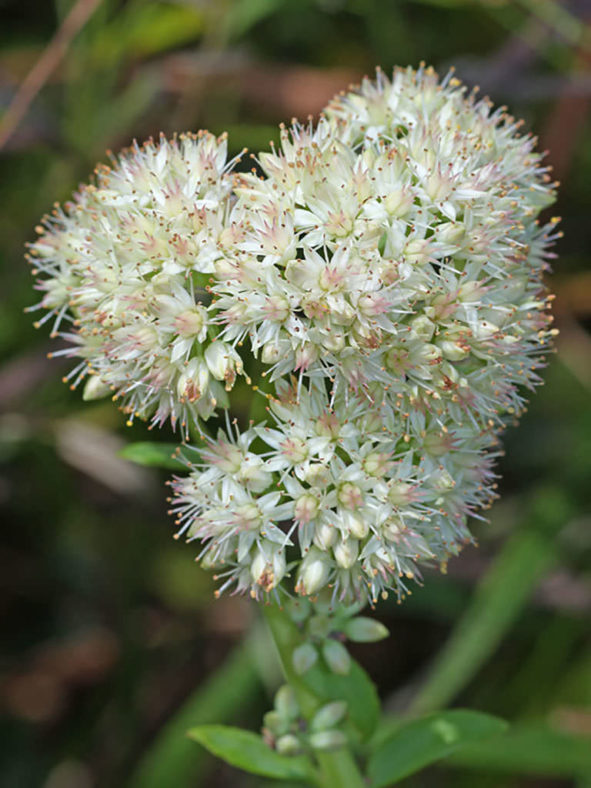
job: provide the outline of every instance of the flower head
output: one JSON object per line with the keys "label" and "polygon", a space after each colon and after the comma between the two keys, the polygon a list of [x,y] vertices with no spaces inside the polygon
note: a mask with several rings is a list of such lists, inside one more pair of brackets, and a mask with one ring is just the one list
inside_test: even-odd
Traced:
{"label": "flower head", "polygon": [[150,417],[157,423],[207,419],[218,406],[227,408],[236,377],[257,367],[268,404],[268,420],[241,431],[231,424],[199,449],[186,477],[173,480],[172,509],[182,536],[201,543],[201,559],[227,587],[260,598],[284,586],[311,597],[328,592],[336,600],[376,601],[391,589],[401,598],[425,562],[443,565],[471,539],[467,522],[495,498],[494,464],[500,431],[524,409],[524,390],[535,387],[553,331],[542,277],[547,268],[557,220],[542,226],[537,216],[554,200],[554,186],[532,139],[507,112],[468,92],[451,73],[441,81],[431,69],[397,69],[332,100],[317,125],[282,127],[280,146],[258,156],[263,174],[230,174],[225,141],[204,133],[131,149],[47,222],[33,250],[48,318],[69,346],[62,352],[83,359],[73,371],[74,384],[87,374],[86,397],[112,390],[129,414]]}
{"label": "flower head", "polygon": [[43,321],[53,318],[53,332],[69,343],[60,353],[82,359],[69,376],[75,385],[86,377],[85,397],[92,398],[111,391],[129,417],[140,416],[161,424],[169,417],[173,424],[208,417],[218,405],[227,405],[227,393],[243,366],[234,349],[216,340],[217,332],[209,313],[209,281],[220,255],[218,240],[224,230],[232,186],[226,155],[227,141],[204,132],[135,145],[115,159],[112,167],[98,166],[94,183],[83,186],[70,202],[45,219],[38,241],[29,247],[39,277],[38,287],[44,294],[40,305],[48,310]]}
{"label": "flower head", "polygon": [[[440,83],[432,69],[397,69],[391,82],[383,74],[331,102],[318,126],[283,128],[280,149],[259,157],[266,176],[242,175],[231,219],[243,228],[233,250],[236,275],[214,284],[224,336],[249,338],[275,380],[290,373],[335,379],[337,386],[367,390],[378,380],[407,410],[421,409],[462,423],[467,416],[483,427],[523,410],[522,387],[534,387],[551,333],[547,299],[542,281],[556,222],[540,227],[537,215],[554,200],[553,186],[530,135],[520,136],[519,124],[502,109],[494,110],[488,99],[478,100],[450,75]],[[269,226],[282,240],[268,246]],[[258,260],[257,277],[243,274],[254,267],[253,256]],[[232,306],[238,301],[250,306],[239,313]]]}

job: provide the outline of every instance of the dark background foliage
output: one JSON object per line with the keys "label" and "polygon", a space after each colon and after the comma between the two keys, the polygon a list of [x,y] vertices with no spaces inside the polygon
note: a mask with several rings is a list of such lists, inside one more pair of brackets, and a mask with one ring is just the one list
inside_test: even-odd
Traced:
{"label": "dark background foliage", "polygon": [[[35,300],[22,251],[42,213],[67,196],[106,152],[147,136],[189,129],[229,130],[231,149],[262,149],[277,136],[277,122],[316,113],[336,91],[381,65],[433,63],[441,73],[454,64],[460,77],[510,108],[537,132],[562,185],[558,207],[564,233],[553,283],[560,336],[545,379],[519,429],[506,432],[499,503],[492,510],[490,524],[474,526],[480,543],[450,563],[447,577],[431,573],[404,605],[382,604],[377,613],[393,632],[389,640],[354,651],[377,683],[389,714],[463,704],[504,716],[514,724],[514,735],[504,748],[481,746],[407,781],[408,786],[578,786],[591,786],[591,712],[589,475],[591,470],[590,356],[591,280],[588,265],[591,236],[590,199],[591,4],[586,0],[296,0],[78,1],[89,21],[64,43],[64,57],[52,64],[39,58],[75,3],[65,0],[0,0],[0,130],[15,117],[8,108],[25,76],[35,65],[43,83],[0,152],[0,477],[3,646],[0,658],[0,785],[57,788],[262,785],[260,781],[215,764],[183,736],[192,723],[223,720],[256,728],[280,677],[253,605],[236,597],[213,601],[211,578],[193,564],[191,548],[173,541],[165,500],[165,472],[133,465],[117,456],[124,444],[147,437],[141,424],[128,429],[110,402],[85,404],[60,381],[65,367],[45,358],[51,343],[43,329],[36,333],[22,308]],[[174,440],[166,431],[153,439]]]}

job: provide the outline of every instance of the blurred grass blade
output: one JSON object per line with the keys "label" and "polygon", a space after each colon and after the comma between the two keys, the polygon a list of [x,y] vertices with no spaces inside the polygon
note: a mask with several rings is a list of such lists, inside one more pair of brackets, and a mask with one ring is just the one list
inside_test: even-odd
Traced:
{"label": "blurred grass blade", "polygon": [[124,58],[146,58],[191,42],[203,33],[205,22],[203,12],[193,5],[181,2],[127,3],[117,16],[96,35],[90,46],[90,52],[95,66],[111,67]]}
{"label": "blurred grass blade", "polygon": [[129,788],[160,788],[171,785],[182,786],[200,784],[197,778],[208,758],[205,752],[200,750],[187,737],[188,730],[194,726],[231,720],[241,710],[245,709],[259,691],[259,678],[249,646],[243,645],[235,650],[217,672],[193,694],[157,735],[147,753],[141,760],[128,784]]}
{"label": "blurred grass blade", "polygon": [[368,769],[371,788],[385,788],[402,779],[449,755],[469,743],[478,740],[494,737],[498,747],[497,736],[506,730],[507,725],[504,721],[492,716],[475,711],[458,709],[428,715],[424,718],[401,724],[386,738],[380,741],[369,760]]}
{"label": "blurred grass blade", "polygon": [[428,676],[411,705],[412,713],[422,713],[444,707],[466,686],[497,647],[523,610],[531,594],[558,556],[555,534],[569,517],[570,507],[561,491],[545,490],[536,497],[524,527],[509,539],[475,593],[473,600],[453,631],[449,639],[437,656]]}
{"label": "blurred grass blade", "polygon": [[238,38],[246,33],[258,23],[262,21],[276,12],[285,4],[285,0],[238,0],[233,4],[232,14],[227,16],[225,21],[228,34],[234,38]]}
{"label": "blurred grass blade", "polygon": [[[570,12],[561,4],[553,0],[519,0],[520,4],[533,15],[549,26],[553,30],[570,44],[575,45],[584,39],[585,28],[584,23],[576,16]],[[583,48],[588,49],[588,42]]]}
{"label": "blurred grass blade", "polygon": [[449,765],[473,768],[480,771],[489,770],[495,772],[527,774],[569,778],[584,777],[591,779],[591,738],[580,736],[576,736],[553,730],[534,724],[523,723],[511,726],[509,733],[500,740],[475,742],[450,757]]}

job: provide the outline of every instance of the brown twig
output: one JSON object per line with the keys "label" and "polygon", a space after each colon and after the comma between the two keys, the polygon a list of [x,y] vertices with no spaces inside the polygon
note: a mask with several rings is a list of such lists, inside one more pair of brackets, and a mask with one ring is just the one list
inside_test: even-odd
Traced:
{"label": "brown twig", "polygon": [[18,89],[3,118],[0,127],[0,149],[6,144],[26,114],[33,100],[56,68],[64,56],[72,40],[85,24],[102,0],[78,0],[67,15],[40,57]]}

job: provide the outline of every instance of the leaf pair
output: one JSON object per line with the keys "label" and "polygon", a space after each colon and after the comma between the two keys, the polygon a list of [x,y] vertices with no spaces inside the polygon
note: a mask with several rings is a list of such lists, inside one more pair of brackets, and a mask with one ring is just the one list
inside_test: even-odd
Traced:
{"label": "leaf pair", "polygon": [[[466,745],[498,735],[506,729],[506,723],[492,716],[469,710],[452,710],[429,715],[423,718],[400,724],[398,728],[385,736],[379,734],[375,737],[376,745],[369,759],[367,771],[369,788],[385,788],[437,761],[459,750]],[[248,772],[280,780],[300,780],[314,784],[321,784],[310,759],[305,756],[288,757],[280,754],[269,748],[261,737],[251,732],[232,727],[217,725],[207,725],[191,729],[188,735],[215,755],[236,767]]]}

